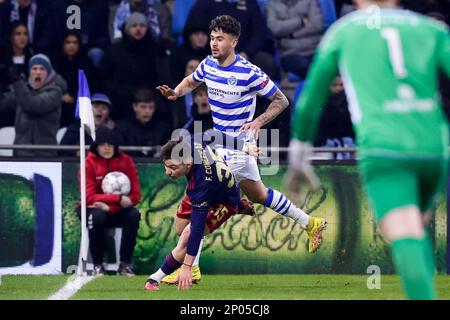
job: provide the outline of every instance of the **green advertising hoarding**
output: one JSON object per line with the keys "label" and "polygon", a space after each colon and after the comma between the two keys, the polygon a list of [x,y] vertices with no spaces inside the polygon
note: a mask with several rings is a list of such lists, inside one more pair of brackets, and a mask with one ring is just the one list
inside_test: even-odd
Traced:
{"label": "green advertising hoarding", "polygon": [[[271,210],[258,205],[256,217],[235,215],[220,228],[205,238],[201,259],[202,273],[231,274],[317,273],[354,274],[366,273],[369,266],[376,265],[380,267],[382,273],[389,274],[394,272],[389,249],[377,231],[369,203],[363,192],[355,165],[320,165],[315,167],[322,183],[321,189],[309,195],[303,209],[309,214],[325,217],[328,222],[323,244],[316,254],[307,253],[306,235],[299,226],[292,221],[277,214]],[[175,220],[176,210],[184,195],[187,180],[172,181],[165,176],[162,164],[137,163],[143,198],[138,208],[142,214],[134,258],[134,265],[137,273],[148,274],[158,269],[166,254],[176,245]],[[79,196],[77,175],[78,163],[65,163],[63,169],[63,270],[71,265],[77,264],[80,234],[80,223],[75,211]],[[437,259],[437,272],[446,273],[446,252],[447,226],[446,199],[443,195],[439,200],[438,206],[431,230],[435,244]],[[282,166],[276,175],[262,177],[265,184],[283,192],[282,181],[286,168]]]}

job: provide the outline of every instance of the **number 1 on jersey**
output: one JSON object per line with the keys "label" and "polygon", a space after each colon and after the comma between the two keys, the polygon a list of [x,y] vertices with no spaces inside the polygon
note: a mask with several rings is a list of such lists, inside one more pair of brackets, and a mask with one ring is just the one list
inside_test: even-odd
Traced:
{"label": "number 1 on jersey", "polygon": [[381,36],[387,40],[388,46],[390,59],[392,64],[395,75],[399,78],[405,78],[408,73],[405,66],[404,62],[404,58],[399,31],[394,28],[383,28],[381,31]]}

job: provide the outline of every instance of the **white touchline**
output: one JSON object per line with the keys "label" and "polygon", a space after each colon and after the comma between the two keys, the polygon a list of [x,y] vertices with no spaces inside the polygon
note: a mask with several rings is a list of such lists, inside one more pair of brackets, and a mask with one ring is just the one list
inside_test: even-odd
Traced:
{"label": "white touchline", "polygon": [[92,276],[80,276],[77,275],[69,277],[69,278],[64,286],[55,293],[48,297],[48,300],[66,300],[70,299],[73,295],[75,295],[77,291],[81,289],[83,286],[96,278],[100,277],[102,275]]}

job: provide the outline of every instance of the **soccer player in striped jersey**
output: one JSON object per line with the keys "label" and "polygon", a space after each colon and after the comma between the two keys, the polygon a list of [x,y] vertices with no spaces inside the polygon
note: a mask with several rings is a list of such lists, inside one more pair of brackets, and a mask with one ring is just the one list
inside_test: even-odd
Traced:
{"label": "soccer player in striped jersey", "polygon": [[[210,24],[210,44],[212,55],[206,57],[192,74],[184,78],[174,90],[165,85],[156,87],[166,98],[173,101],[190,92],[204,82],[208,89],[208,98],[212,112],[214,129],[255,142],[261,127],[273,120],[277,116],[288,106],[288,101],[285,96],[265,73],[235,52],[240,33],[240,23],[233,17],[226,15],[221,15],[212,20]],[[317,217],[311,217],[305,213],[280,192],[272,188],[267,188],[261,180],[255,158],[246,154],[241,151],[231,150],[224,147],[216,149],[231,169],[240,188],[250,201],[264,205],[284,216],[291,218],[307,232],[309,243],[309,252],[315,252],[321,244],[322,238],[322,232],[326,225],[325,219]],[[265,112],[254,120],[257,93],[271,100],[270,104]]]}
{"label": "soccer player in striped jersey", "polygon": [[310,143],[314,139],[320,114],[327,97],[329,86],[339,72],[342,76],[349,103],[349,108],[357,137],[358,153],[358,164],[365,190],[372,204],[377,222],[384,237],[390,244],[396,271],[400,275],[408,299],[432,299],[436,297],[434,281],[434,256],[431,240],[426,229],[426,222],[431,219],[431,214],[437,194],[445,189],[448,168],[449,132],[437,89],[438,70],[450,77],[450,36],[446,26],[424,16],[395,8],[398,0],[371,1],[367,0],[354,0],[360,10],[346,16],[329,29],[322,40],[307,78],[307,83],[295,112],[289,158],[290,166],[286,187],[295,193],[304,176],[314,176],[308,158]]}

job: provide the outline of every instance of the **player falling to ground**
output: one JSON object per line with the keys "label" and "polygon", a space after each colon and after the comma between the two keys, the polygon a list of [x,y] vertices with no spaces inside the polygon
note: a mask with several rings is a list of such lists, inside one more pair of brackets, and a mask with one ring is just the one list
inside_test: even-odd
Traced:
{"label": "player falling to ground", "polygon": [[[148,290],[159,290],[159,284],[163,278],[172,273],[179,268],[178,289],[188,289],[193,282],[192,271],[193,264],[199,250],[203,236],[214,231],[233,215],[242,212],[240,200],[240,193],[232,173],[221,157],[212,150],[209,143],[212,139],[197,139],[198,135],[187,139],[176,141],[170,141],[161,149],[161,157],[165,166],[166,174],[174,180],[186,175],[188,182],[183,210],[185,225],[175,249],[167,255],[160,269],[149,277],[144,288]],[[256,156],[259,152],[257,148],[252,149],[248,153]],[[247,214],[254,215],[254,211],[249,210]],[[244,149],[246,145],[241,145],[240,150]]]}
{"label": "player falling to ground", "polygon": [[317,179],[309,163],[310,144],[316,133],[318,120],[328,94],[328,89],[336,75],[341,74],[349,102],[349,108],[357,137],[359,168],[365,190],[371,202],[382,233],[391,246],[396,271],[400,275],[407,297],[411,299],[435,299],[433,248],[424,222],[430,217],[435,195],[444,188],[444,182],[447,176],[448,144],[448,128],[438,96],[437,87],[438,70],[442,70],[450,76],[450,38],[446,27],[426,17],[396,8],[397,0],[375,1],[358,0],[353,2],[361,9],[345,17],[331,27],[323,38],[307,78],[307,83],[296,109],[293,124],[289,158],[291,166],[287,176],[287,188],[293,192],[301,192],[300,181]]}
{"label": "player falling to ground", "polygon": [[[213,117],[214,129],[235,136],[244,137],[249,140],[257,138],[261,127],[270,122],[288,106],[288,100],[265,73],[236,53],[235,49],[240,35],[240,23],[231,16],[223,15],[212,20],[210,26],[210,44],[212,55],[205,58],[200,64],[196,71],[184,78],[174,90],[165,85],[156,87],[166,98],[173,101],[192,91],[204,81],[208,89],[208,95]],[[309,252],[315,252],[321,244],[322,238],[322,232],[326,225],[324,218],[311,217],[297,207],[286,197],[278,191],[264,185],[261,180],[255,157],[246,156],[243,152],[220,147],[217,152],[223,157],[235,176],[237,184],[250,201],[264,205],[284,216],[291,218],[307,232],[309,241]],[[252,122],[255,111],[257,94],[264,96],[272,101],[266,111]]]}

